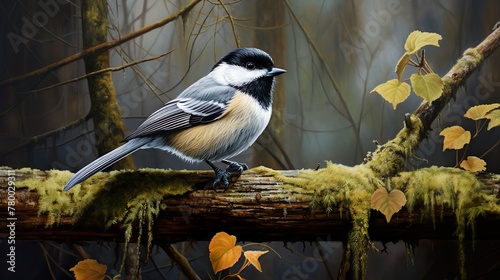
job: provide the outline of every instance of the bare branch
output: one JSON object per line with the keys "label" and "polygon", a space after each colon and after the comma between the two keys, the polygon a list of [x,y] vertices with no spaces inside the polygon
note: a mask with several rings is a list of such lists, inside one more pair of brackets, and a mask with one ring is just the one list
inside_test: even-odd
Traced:
{"label": "bare branch", "polygon": [[87,78],[90,76],[107,72],[111,71],[112,72],[120,71],[121,70],[141,63],[150,61],[155,60],[169,54],[173,52],[175,50],[170,50],[166,52],[157,56],[132,62],[121,66],[107,68],[92,72],[82,76],[69,80],[59,83],[46,87],[30,91],[22,92],[22,94],[30,93],[47,90],[53,88],[74,82]]}
{"label": "bare branch", "polygon": [[170,244],[166,244],[160,241],[160,242],[159,246],[163,249],[174,262],[178,263],[179,266],[188,279],[195,280],[199,280],[201,279],[196,273],[191,266],[185,256],[180,253],[177,249]]}
{"label": "bare branch", "polygon": [[148,32],[163,26],[175,20],[179,17],[183,16],[193,9],[201,0],[193,0],[193,1],[177,12],[168,17],[150,25],[142,28],[112,41],[99,44],[81,51],[64,59],[58,61],[43,67],[35,70],[16,77],[0,81],[0,86],[3,86],[19,82],[28,78],[38,76],[80,59],[82,59],[97,52],[108,50],[142,35]]}

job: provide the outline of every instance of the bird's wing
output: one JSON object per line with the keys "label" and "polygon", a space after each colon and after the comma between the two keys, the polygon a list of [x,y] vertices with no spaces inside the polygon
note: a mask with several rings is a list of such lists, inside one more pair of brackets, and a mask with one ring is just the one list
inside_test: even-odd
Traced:
{"label": "bird's wing", "polygon": [[148,117],[135,131],[124,139],[125,142],[131,139],[152,134],[186,128],[200,124],[211,122],[220,118],[227,108],[227,103],[211,100],[201,100],[193,98],[178,98],[167,103],[161,108]]}

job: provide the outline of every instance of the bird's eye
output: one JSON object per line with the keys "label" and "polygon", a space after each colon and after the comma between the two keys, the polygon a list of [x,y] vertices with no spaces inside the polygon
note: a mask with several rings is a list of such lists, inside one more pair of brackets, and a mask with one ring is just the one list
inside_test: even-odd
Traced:
{"label": "bird's eye", "polygon": [[252,62],[247,62],[245,66],[247,69],[251,70],[255,69],[255,64]]}

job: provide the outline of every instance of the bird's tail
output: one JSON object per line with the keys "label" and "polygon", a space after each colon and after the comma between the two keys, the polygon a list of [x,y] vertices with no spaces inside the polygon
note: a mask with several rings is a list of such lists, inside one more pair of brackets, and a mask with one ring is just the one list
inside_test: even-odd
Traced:
{"label": "bird's tail", "polygon": [[96,173],[105,169],[123,158],[139,149],[147,143],[146,139],[136,138],[138,139],[133,139],[121,146],[113,150],[99,158],[95,160],[80,170],[69,179],[64,188],[64,191],[68,191],[77,184],[82,182]]}

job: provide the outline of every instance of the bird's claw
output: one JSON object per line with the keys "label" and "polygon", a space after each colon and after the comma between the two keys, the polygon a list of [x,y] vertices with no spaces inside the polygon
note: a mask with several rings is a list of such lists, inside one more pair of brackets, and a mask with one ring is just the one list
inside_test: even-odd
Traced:
{"label": "bird's claw", "polygon": [[215,172],[215,178],[213,184],[213,188],[215,192],[218,185],[224,185],[224,191],[226,191],[228,189],[230,180],[232,175],[231,172],[225,171],[220,169],[218,170],[214,170]]}
{"label": "bird's claw", "polygon": [[213,183],[213,187],[216,192],[216,187],[223,184],[225,188],[224,191],[228,189],[230,181],[232,176],[232,172],[237,172],[239,177],[242,173],[242,172],[249,169],[247,165],[244,163],[239,163],[227,160],[223,160],[222,162],[228,165],[225,171],[214,165],[214,164],[207,160],[205,160],[213,169],[215,173],[215,178]]}
{"label": "bird's claw", "polygon": [[249,169],[248,165],[244,163],[240,163],[226,160],[221,161],[229,166],[226,169],[227,172],[237,172],[241,175],[242,172]]}
{"label": "bird's claw", "polygon": [[237,172],[240,174],[244,171],[249,169],[247,165],[243,163],[239,163],[233,162],[231,163],[230,163],[226,169],[227,172]]}

